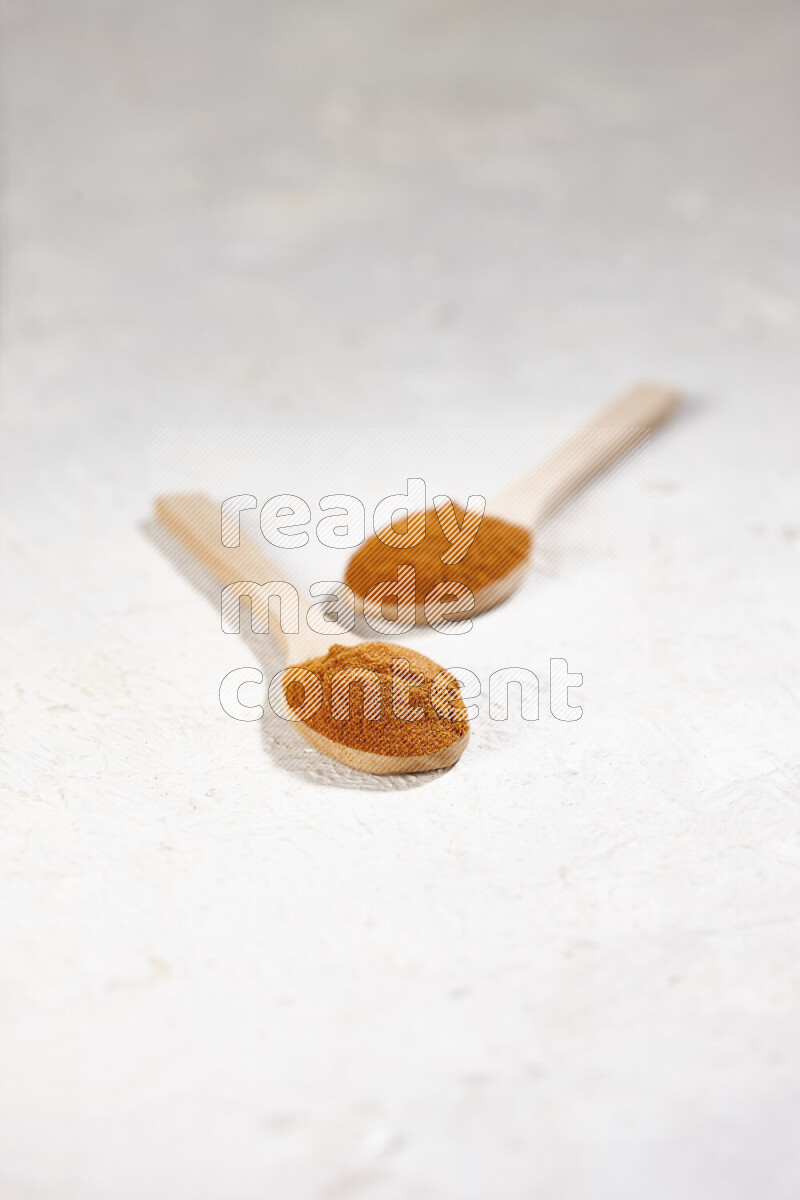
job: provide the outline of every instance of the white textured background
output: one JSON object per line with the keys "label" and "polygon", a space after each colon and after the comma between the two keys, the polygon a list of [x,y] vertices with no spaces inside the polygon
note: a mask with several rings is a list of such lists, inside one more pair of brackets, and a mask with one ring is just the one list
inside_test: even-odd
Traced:
{"label": "white textured background", "polygon": [[[11,1200],[681,1200],[791,1198],[800,1189],[800,846],[798,842],[798,299],[797,12],[795,3],[599,0],[461,2],[8,0],[3,3],[3,767],[0,1026],[0,1198]],[[369,783],[324,767],[280,731],[225,719],[215,693],[222,674],[252,657],[146,536],[153,426],[490,425],[513,442],[503,469],[521,465],[519,428],[570,429],[621,386],[643,374],[684,386],[688,411],[632,465],[595,487],[543,530],[535,572],[510,604],[483,619],[457,657],[482,671],[508,655],[539,668],[553,646],[578,662],[624,663],[633,690],[585,669],[582,722],[479,728],[461,765],[427,782]],[[260,489],[301,462],[304,435],[266,434]],[[374,449],[347,466],[346,490],[375,485]],[[464,461],[442,467],[460,487]]]}

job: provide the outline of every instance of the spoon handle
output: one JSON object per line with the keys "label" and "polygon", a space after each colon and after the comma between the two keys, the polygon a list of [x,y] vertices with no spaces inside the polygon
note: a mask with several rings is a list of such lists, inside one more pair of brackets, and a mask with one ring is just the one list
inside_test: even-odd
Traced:
{"label": "spoon handle", "polygon": [[[290,662],[323,654],[329,649],[335,635],[337,640],[349,642],[355,639],[335,625],[330,625],[330,632],[323,635],[309,628],[307,620],[308,606],[293,586],[256,546],[240,533],[237,546],[223,544],[221,506],[202,494],[182,493],[158,496],[154,501],[155,518],[224,588],[231,587],[231,602],[239,604],[242,596],[250,595],[253,629],[259,625],[275,637]],[[249,585],[271,584],[270,593],[280,596],[280,620],[270,619],[268,595]],[[297,631],[289,632],[294,622],[291,615],[297,613]],[[235,537],[227,536],[228,542],[235,541]]]}
{"label": "spoon handle", "polygon": [[601,412],[540,467],[495,497],[487,508],[491,512],[519,524],[534,527],[577,490],[641,442],[647,434],[674,412],[679,402],[678,393],[662,385],[643,383],[631,388]]}

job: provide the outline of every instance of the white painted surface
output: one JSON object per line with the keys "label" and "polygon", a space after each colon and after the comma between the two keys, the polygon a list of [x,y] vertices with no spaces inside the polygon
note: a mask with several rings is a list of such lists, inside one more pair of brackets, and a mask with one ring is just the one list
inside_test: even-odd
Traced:
{"label": "white painted surface", "polygon": [[[6,783],[1,819],[0,1194],[3,1200],[307,1200],[788,1197],[798,1194],[798,1032],[797,649],[798,549],[796,26],[792,4],[652,3],[73,3],[4,4],[4,492],[8,510],[2,676]],[[690,392],[689,410],[641,459],[591,491],[543,532],[535,574],[509,605],[483,619],[458,656],[481,673],[511,653],[538,668],[554,643],[585,672],[582,722],[480,727],[461,765],[425,784],[342,778],[293,743],[290,731],[233,723],[220,712],[215,691],[224,672],[251,659],[139,528],[150,506],[150,430],[157,426],[488,423],[509,433],[508,471],[522,459],[516,427],[570,428],[619,387],[643,374],[677,382]],[[296,467],[280,436],[264,438],[263,480]],[[377,487],[372,450],[359,479],[357,456],[341,486]]]}

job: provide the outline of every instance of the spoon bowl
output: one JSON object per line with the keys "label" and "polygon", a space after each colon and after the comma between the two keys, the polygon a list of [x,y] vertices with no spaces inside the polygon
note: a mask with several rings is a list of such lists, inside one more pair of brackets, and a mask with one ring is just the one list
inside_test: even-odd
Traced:
{"label": "spoon bowl", "polygon": [[[457,762],[466,748],[469,738],[469,731],[437,752],[425,755],[407,756],[397,756],[378,754],[350,747],[326,737],[303,722],[298,720],[294,726],[299,735],[315,749],[324,755],[354,769],[371,774],[386,775],[418,773],[448,767]],[[399,646],[398,651],[403,654]]]}
{"label": "spoon bowl", "polygon": [[[471,587],[475,603],[444,615],[444,620],[459,620],[479,614],[505,601],[521,583],[531,563],[535,532],[541,522],[588,482],[642,442],[645,437],[675,411],[680,399],[675,391],[662,385],[643,383],[631,388],[593,419],[537,469],[493,498],[489,503],[476,536],[463,559],[449,567],[438,567],[438,582],[445,579]],[[377,533],[351,557],[345,580],[354,592],[357,609],[364,613],[365,594],[385,579],[394,578],[401,562],[421,567],[420,547],[388,550]],[[493,550],[504,534],[516,543],[517,553],[506,558],[510,568],[492,578],[491,564],[482,561],[487,549]],[[416,624],[428,623],[425,605],[418,592],[415,605]],[[382,604],[383,615],[390,620],[397,619],[398,603],[388,598]],[[519,534],[524,530],[530,534],[526,552],[521,555]],[[425,514],[435,529],[438,523],[435,509]],[[487,580],[474,588],[468,580],[476,577]],[[357,580],[369,578],[369,586],[358,585]]]}
{"label": "spoon bowl", "polygon": [[[251,541],[240,535],[237,545],[225,545],[221,538],[221,507],[202,494],[174,494],[157,497],[154,507],[156,520],[205,568],[210,571],[227,593],[227,599],[238,605],[243,596],[251,598],[253,627],[259,624],[277,639],[286,655],[287,667],[300,667],[327,654],[334,645],[351,649],[363,646],[363,641],[350,632],[332,624],[329,632],[319,633],[308,624],[308,608],[291,585]],[[373,774],[392,774],[425,772],[452,765],[460,758],[469,740],[469,726],[461,736],[441,740],[434,750],[424,754],[376,753],[329,738],[303,720],[293,717],[290,722],[300,736],[322,754],[354,769]],[[280,596],[281,624],[269,620],[269,597],[259,591],[259,585],[270,583],[270,593]],[[290,612],[297,605],[297,632],[287,633],[281,628],[285,612]],[[402,646],[390,644],[384,648],[395,650],[398,659],[408,659],[409,651]],[[437,665],[425,659],[433,669]]]}

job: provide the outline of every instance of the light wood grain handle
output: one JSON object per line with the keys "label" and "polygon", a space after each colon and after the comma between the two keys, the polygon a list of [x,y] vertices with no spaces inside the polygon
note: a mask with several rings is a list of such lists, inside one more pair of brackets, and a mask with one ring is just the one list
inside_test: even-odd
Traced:
{"label": "light wood grain handle", "polygon": [[[246,583],[277,583],[281,587],[274,590],[279,594],[285,594],[293,605],[296,591],[283,575],[251,541],[241,533],[238,546],[225,546],[222,541],[221,507],[203,494],[182,493],[158,496],[154,501],[154,511],[157,521],[224,587],[235,585],[234,593],[237,597],[247,594]],[[264,604],[257,594],[251,598],[254,627],[258,618],[265,619]],[[286,637],[276,620],[269,624],[270,631],[286,651],[287,647]],[[298,598],[300,624],[304,625],[307,608],[302,598]]]}
{"label": "light wood grain handle", "polygon": [[679,404],[679,394],[672,389],[652,383],[643,383],[629,389],[588,424],[560,450],[532,473],[494,498],[487,510],[520,524],[534,527],[572,494],[642,441],[645,436],[673,413]]}

